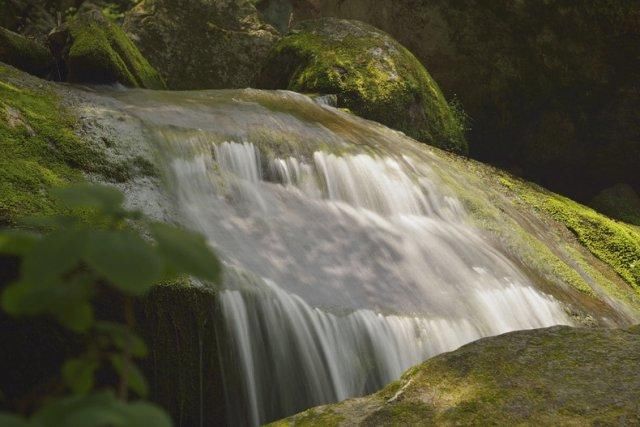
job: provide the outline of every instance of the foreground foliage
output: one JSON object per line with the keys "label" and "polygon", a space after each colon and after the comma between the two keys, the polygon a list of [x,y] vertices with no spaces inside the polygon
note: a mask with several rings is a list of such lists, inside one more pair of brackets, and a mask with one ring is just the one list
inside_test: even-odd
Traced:
{"label": "foreground foliage", "polygon": [[[61,376],[70,395],[54,396],[27,421],[9,414],[1,415],[0,421],[17,425],[48,426],[102,426],[171,425],[170,419],[159,407],[144,401],[128,402],[129,391],[143,399],[148,393],[146,381],[133,360],[146,356],[148,350],[144,342],[134,332],[133,299],[146,294],[155,283],[174,280],[183,275],[191,275],[214,282],[219,280],[219,264],[201,236],[164,224],[147,221],[139,212],[125,210],[122,205],[125,198],[120,192],[109,187],[82,184],[53,192],[54,200],[67,208],[67,213],[27,219],[26,224],[49,231],[44,234],[13,230],[0,233],[0,254],[21,257],[20,278],[5,288],[2,294],[2,309],[15,317],[48,315],[63,326],[86,337],[88,343],[85,353],[65,362],[61,370]],[[96,319],[93,304],[98,295],[109,291],[121,296],[123,303],[122,322]],[[97,372],[106,369],[117,377],[116,390],[101,385],[96,379]],[[140,236],[141,230],[153,237],[155,244]]]}

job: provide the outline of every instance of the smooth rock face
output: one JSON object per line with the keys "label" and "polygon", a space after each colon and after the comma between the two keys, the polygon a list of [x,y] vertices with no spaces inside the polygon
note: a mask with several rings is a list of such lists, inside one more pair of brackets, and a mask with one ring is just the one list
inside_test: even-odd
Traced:
{"label": "smooth rock face", "polygon": [[54,59],[49,50],[35,41],[1,27],[0,28],[0,61],[13,66],[34,75],[41,77],[48,77],[52,72],[54,63]]}
{"label": "smooth rock face", "polygon": [[127,14],[124,26],[142,52],[161,73],[171,89],[200,89],[239,88],[249,86],[257,73],[272,44],[278,39],[278,33],[274,28],[262,21],[252,1],[246,0],[144,0]]}
{"label": "smooth rock face", "polygon": [[457,350],[437,356],[406,372],[401,379],[375,394],[362,398],[351,399],[340,403],[311,409],[273,425],[441,425],[467,425],[484,424],[513,425],[522,423],[534,425],[634,425],[640,422],[640,325],[627,329],[585,329],[560,326],[543,329],[520,331],[483,339],[464,346]]}
{"label": "smooth rock face", "polygon": [[164,83],[157,72],[147,61],[119,27],[107,20],[98,9],[90,9],[80,13],[67,22],[63,27],[50,34],[48,40],[52,51],[58,59],[64,74],[63,79],[73,83],[83,83],[106,84],[120,83],[126,86],[154,89],[164,89]]}
{"label": "smooth rock face", "polygon": [[587,201],[602,189],[624,181],[640,192],[640,84],[640,3],[633,1],[568,2],[560,0],[541,1],[533,0],[482,3],[481,8],[476,0],[293,0],[294,22],[310,18],[331,17],[361,20],[386,31],[413,52],[428,69],[447,97],[456,95],[472,119],[472,130],[469,139],[473,157],[509,168],[552,189]]}
{"label": "smooth rock face", "polygon": [[324,18],[301,23],[275,46],[257,80],[257,87],[268,89],[287,89],[299,92],[330,94],[337,94],[339,107],[346,108],[359,115],[402,131],[420,141],[456,152],[466,153],[467,147],[464,137],[464,126],[453,113],[435,82],[416,58],[405,48],[387,34],[362,22]]}

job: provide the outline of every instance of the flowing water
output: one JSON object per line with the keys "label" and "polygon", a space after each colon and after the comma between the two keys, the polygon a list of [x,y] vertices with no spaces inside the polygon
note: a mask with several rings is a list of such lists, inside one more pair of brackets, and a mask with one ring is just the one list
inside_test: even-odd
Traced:
{"label": "flowing water", "polygon": [[397,133],[292,93],[247,90],[175,93],[125,92],[114,95],[144,123],[157,148],[172,199],[183,224],[205,234],[227,266],[224,287],[219,302],[229,340],[223,368],[227,377],[227,405],[233,416],[230,423],[256,425],[317,405],[369,393],[398,378],[404,370],[434,355],[479,338],[515,330],[571,323],[556,301],[535,287],[491,237],[473,227],[456,194],[445,182],[456,177],[454,171],[445,172],[436,152]]}

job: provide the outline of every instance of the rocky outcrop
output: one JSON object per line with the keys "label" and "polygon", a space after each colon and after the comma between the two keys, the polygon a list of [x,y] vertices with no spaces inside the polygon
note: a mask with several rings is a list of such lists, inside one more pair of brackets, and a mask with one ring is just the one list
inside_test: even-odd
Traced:
{"label": "rocky outcrop", "polygon": [[464,137],[464,125],[451,109],[436,83],[416,58],[405,48],[388,35],[362,22],[325,18],[303,22],[275,45],[257,80],[256,87],[270,89],[287,89],[299,92],[330,94],[337,95],[338,105],[368,119],[374,120],[404,132],[417,140],[460,153],[467,153],[467,146]]}
{"label": "rocky outcrop", "polygon": [[164,89],[164,83],[157,72],[147,61],[119,27],[112,23],[97,9],[90,9],[76,15],[63,26],[49,35],[49,42],[52,51],[57,58],[64,80],[74,83],[84,83],[105,84],[120,83],[126,86],[156,89]]}
{"label": "rocky outcrop", "polygon": [[8,30],[0,27],[0,61],[13,66],[40,77],[47,77],[52,74],[54,67],[54,58],[46,47],[33,40]]}
{"label": "rocky outcrop", "polygon": [[375,394],[308,410],[271,426],[304,425],[338,426],[345,425],[375,426],[392,425],[474,425],[478,424],[515,425],[523,424],[542,425],[628,425],[640,422],[640,374],[637,368],[640,363],[640,325],[624,330],[594,329],[578,329],[563,327],[514,332],[477,341],[452,352],[439,355],[406,372],[401,379]]}
{"label": "rocky outcrop", "polygon": [[174,89],[236,88],[250,86],[272,44],[278,39],[278,32],[263,21],[251,0],[218,0],[214,1],[198,0],[144,0],[126,15],[125,28],[143,53],[165,78],[169,87]]}
{"label": "rocky outcrop", "polygon": [[473,121],[469,141],[473,157],[509,168],[521,175],[586,202],[600,190],[623,181],[640,191],[640,87],[640,3],[629,1],[566,2],[559,0],[478,3],[474,0],[427,0],[418,2],[411,0],[291,0],[294,21],[325,16],[362,20],[389,33],[418,57],[438,83],[447,97],[456,94]]}

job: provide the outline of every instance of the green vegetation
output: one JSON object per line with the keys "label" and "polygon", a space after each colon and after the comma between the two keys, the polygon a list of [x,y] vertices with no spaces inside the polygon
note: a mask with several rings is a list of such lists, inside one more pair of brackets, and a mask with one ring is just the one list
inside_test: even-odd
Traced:
{"label": "green vegetation", "polygon": [[35,41],[0,27],[0,61],[18,68],[37,76],[46,77],[52,72],[54,64],[54,59],[48,49]]}
{"label": "green vegetation", "polygon": [[0,224],[15,224],[18,217],[33,214],[52,214],[57,210],[47,193],[50,188],[83,180],[82,171],[96,173],[117,181],[125,179],[128,173],[128,165],[118,165],[108,162],[105,156],[74,135],[74,118],[61,106],[59,97],[55,92],[46,86],[34,88],[18,83],[17,73],[0,64],[0,198],[3,202],[0,206]]}
{"label": "green vegetation", "polygon": [[464,134],[467,126],[459,114],[454,114],[437,85],[419,61],[405,48],[383,32],[360,22],[326,18],[302,23],[275,45],[257,81],[257,86],[269,89],[287,89],[299,92],[327,94],[337,94],[339,107],[346,108],[363,117],[377,121],[404,132],[415,139],[455,152],[466,153],[468,149]]}
{"label": "green vegetation", "polygon": [[[28,223],[50,231],[44,235],[23,231],[7,231],[0,233],[0,253],[22,258],[19,278],[2,290],[2,307],[9,315],[17,317],[45,315],[51,317],[64,327],[83,336],[87,343],[84,353],[65,361],[61,369],[61,380],[68,394],[54,392],[30,418],[30,423],[16,415],[0,414],[0,420],[5,424],[20,426],[69,426],[80,425],[105,426],[169,426],[172,422],[159,407],[141,400],[129,402],[129,391],[144,399],[148,393],[147,381],[133,360],[147,356],[147,346],[133,331],[135,315],[133,301],[149,292],[156,282],[177,280],[183,275],[191,275],[216,283],[219,279],[219,264],[201,236],[164,224],[147,221],[138,211],[127,211],[122,206],[125,196],[110,187],[82,184],[53,192],[53,198],[64,207],[66,214],[29,218]],[[122,322],[96,319],[94,300],[103,292],[115,292],[122,300]],[[98,376],[105,368],[117,377],[116,386],[100,384]],[[140,237],[140,228],[153,237],[155,244]]]}
{"label": "green vegetation", "polygon": [[[640,379],[635,371],[640,360],[640,331],[638,327],[622,330],[553,327],[553,328],[514,332],[477,341],[452,352],[439,355],[406,372],[399,381],[372,395],[314,408],[272,425],[280,427],[289,425],[346,425],[371,426],[394,425],[558,425],[610,425],[624,423],[637,417],[637,403],[640,396]],[[330,417],[334,422],[325,424],[325,416]]]}
{"label": "green vegetation", "polygon": [[627,224],[615,221],[597,213],[591,209],[564,197],[533,187],[525,185],[522,181],[503,178],[503,183],[517,194],[527,204],[550,215],[574,233],[579,242],[600,259],[611,266],[625,281],[635,287],[636,291],[640,293],[640,234],[637,229],[632,227]]}
{"label": "green vegetation", "polygon": [[68,70],[67,80],[71,82],[109,83],[119,82],[127,86],[155,89],[164,89],[164,83],[159,75],[147,61],[119,27],[108,20],[98,10],[92,10],[88,12],[78,14],[67,23],[67,28],[62,34],[68,32],[72,41],[69,47],[68,56],[64,61]]}

